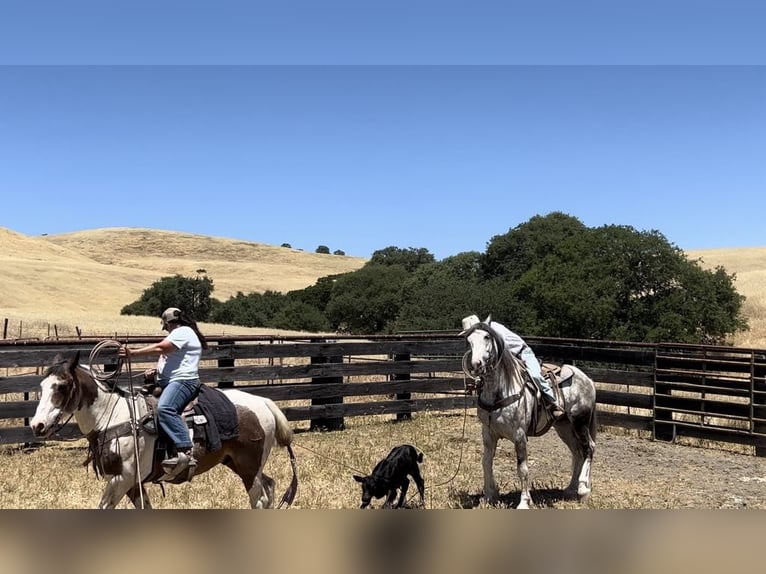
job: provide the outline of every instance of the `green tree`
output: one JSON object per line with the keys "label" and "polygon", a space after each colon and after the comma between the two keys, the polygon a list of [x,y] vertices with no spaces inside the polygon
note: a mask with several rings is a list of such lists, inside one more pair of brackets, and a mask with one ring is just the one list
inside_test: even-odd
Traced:
{"label": "green tree", "polygon": [[439,262],[420,265],[409,275],[404,284],[402,294],[402,302],[395,326],[397,331],[416,330],[450,330],[459,329],[461,319],[486,303],[486,291],[478,276],[481,258],[481,254],[477,252],[465,252],[445,259]]}
{"label": "green tree", "polygon": [[345,274],[338,274],[319,278],[315,284],[300,290],[289,291],[286,298],[290,301],[297,301],[305,303],[318,309],[324,313],[327,306],[333,295],[333,290],[338,278]]}
{"label": "green tree", "polygon": [[273,326],[273,319],[288,303],[287,297],[282,293],[270,290],[263,293],[253,293],[246,295],[240,292],[226,301],[217,306],[211,316],[211,321],[227,324],[232,324],[250,327],[268,327]]}
{"label": "green tree", "polygon": [[[740,314],[743,300],[734,289],[733,278],[720,269],[713,272],[704,270],[657,231],[639,232],[631,227],[610,225],[591,229],[578,226],[576,232],[557,233],[551,229],[564,220],[556,213],[553,227],[538,219],[535,226],[521,226],[509,234],[521,233],[523,238],[501,237],[502,245],[524,246],[519,249],[495,249],[494,253],[526,261],[525,266],[499,258],[494,262],[508,274],[494,277],[495,287],[502,295],[497,303],[501,313],[515,317],[514,326],[523,333],[545,336],[643,341],[696,342],[723,341],[726,335],[745,328],[746,324]],[[534,237],[537,233],[545,234],[546,238]],[[550,242],[551,236],[559,238],[557,242]]]}
{"label": "green tree", "polygon": [[587,230],[586,226],[577,218],[560,212],[554,212],[544,216],[535,216],[505,234],[491,237],[482,261],[481,272],[485,279],[502,276],[511,281],[517,280],[530,269],[549,256],[565,246],[569,240]]}
{"label": "green tree", "polygon": [[320,245],[316,248],[315,252],[321,254],[329,254],[330,250],[328,246],[324,245]]}
{"label": "green tree", "polygon": [[406,249],[390,246],[383,249],[375,251],[370,259],[364,266],[381,265],[401,265],[409,272],[413,271],[419,266],[424,264],[433,263],[435,260],[434,256],[425,248],[408,248]]}
{"label": "green tree", "polygon": [[276,313],[271,322],[273,326],[278,328],[298,331],[315,332],[326,332],[331,330],[329,321],[321,311],[315,307],[300,301],[290,301],[278,312]]}
{"label": "green tree", "polygon": [[207,321],[213,302],[211,295],[214,289],[213,280],[206,276],[186,277],[178,274],[173,276],[164,277],[153,283],[149,288],[145,289],[140,298],[136,301],[123,307],[120,313],[124,315],[143,315],[159,317],[166,307],[177,307],[182,309],[192,316],[196,321]]}
{"label": "green tree", "polygon": [[407,270],[402,265],[378,265],[376,266],[366,266],[354,272],[338,276],[333,286],[331,297],[326,307],[326,315],[333,329],[337,331],[360,334],[370,334],[390,332],[397,317],[402,300],[402,286],[407,276]]}

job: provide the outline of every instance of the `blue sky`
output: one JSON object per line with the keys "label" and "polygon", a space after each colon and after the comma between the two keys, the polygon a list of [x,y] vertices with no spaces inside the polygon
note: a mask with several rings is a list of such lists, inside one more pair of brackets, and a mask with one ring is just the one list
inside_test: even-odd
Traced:
{"label": "blue sky", "polygon": [[[763,221],[766,186],[766,54],[760,28],[766,14],[755,3],[655,2],[582,2],[576,10],[561,2],[443,3],[393,2],[387,11],[358,8],[359,3],[269,2],[220,2],[215,12],[190,9],[188,3],[169,2],[129,14],[116,3],[74,2],[32,14],[23,2],[3,2],[0,15],[0,226],[31,235],[120,226],[169,229],[315,250],[321,244],[363,258],[387,246],[427,248],[439,259],[465,251],[483,251],[488,241],[538,214],[563,211],[591,226],[615,224],[658,230],[683,249],[766,245]],[[564,6],[546,18],[542,8]]]}

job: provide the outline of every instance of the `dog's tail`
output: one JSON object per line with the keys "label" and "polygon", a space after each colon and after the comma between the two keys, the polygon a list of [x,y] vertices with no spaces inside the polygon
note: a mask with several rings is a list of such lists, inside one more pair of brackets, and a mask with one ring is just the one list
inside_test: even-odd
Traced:
{"label": "dog's tail", "polygon": [[424,454],[421,452],[416,450],[417,456],[417,461],[418,463],[422,463],[424,459]]}

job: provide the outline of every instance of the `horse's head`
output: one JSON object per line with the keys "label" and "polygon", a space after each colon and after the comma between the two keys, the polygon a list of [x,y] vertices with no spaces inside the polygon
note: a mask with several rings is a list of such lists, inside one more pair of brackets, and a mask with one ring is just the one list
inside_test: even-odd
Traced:
{"label": "horse's head", "polygon": [[483,322],[477,320],[469,325],[464,322],[464,329],[461,333],[466,339],[469,345],[464,361],[464,369],[471,376],[483,375],[495,368],[504,348],[504,342],[502,338],[491,326],[491,315]]}
{"label": "horse's head", "polygon": [[80,387],[76,372],[79,362],[79,350],[74,356],[64,360],[61,355],[57,355],[52,365],[48,367],[40,384],[41,388],[40,400],[35,413],[29,424],[35,437],[47,437],[53,432],[63,416],[74,413],[79,406],[81,394]]}

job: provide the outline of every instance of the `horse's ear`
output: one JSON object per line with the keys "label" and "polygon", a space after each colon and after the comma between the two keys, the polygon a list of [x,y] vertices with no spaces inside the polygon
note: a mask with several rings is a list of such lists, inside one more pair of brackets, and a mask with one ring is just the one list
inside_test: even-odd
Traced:
{"label": "horse's ear", "polygon": [[80,352],[81,351],[77,350],[69,361],[69,365],[68,365],[70,373],[74,373],[75,369],[77,368],[79,364]]}
{"label": "horse's ear", "polygon": [[484,322],[488,325],[492,324],[491,323],[491,314],[489,314],[485,320]]}
{"label": "horse's ear", "polygon": [[353,475],[354,480],[358,482],[363,483],[364,481],[364,477],[357,475]]}

